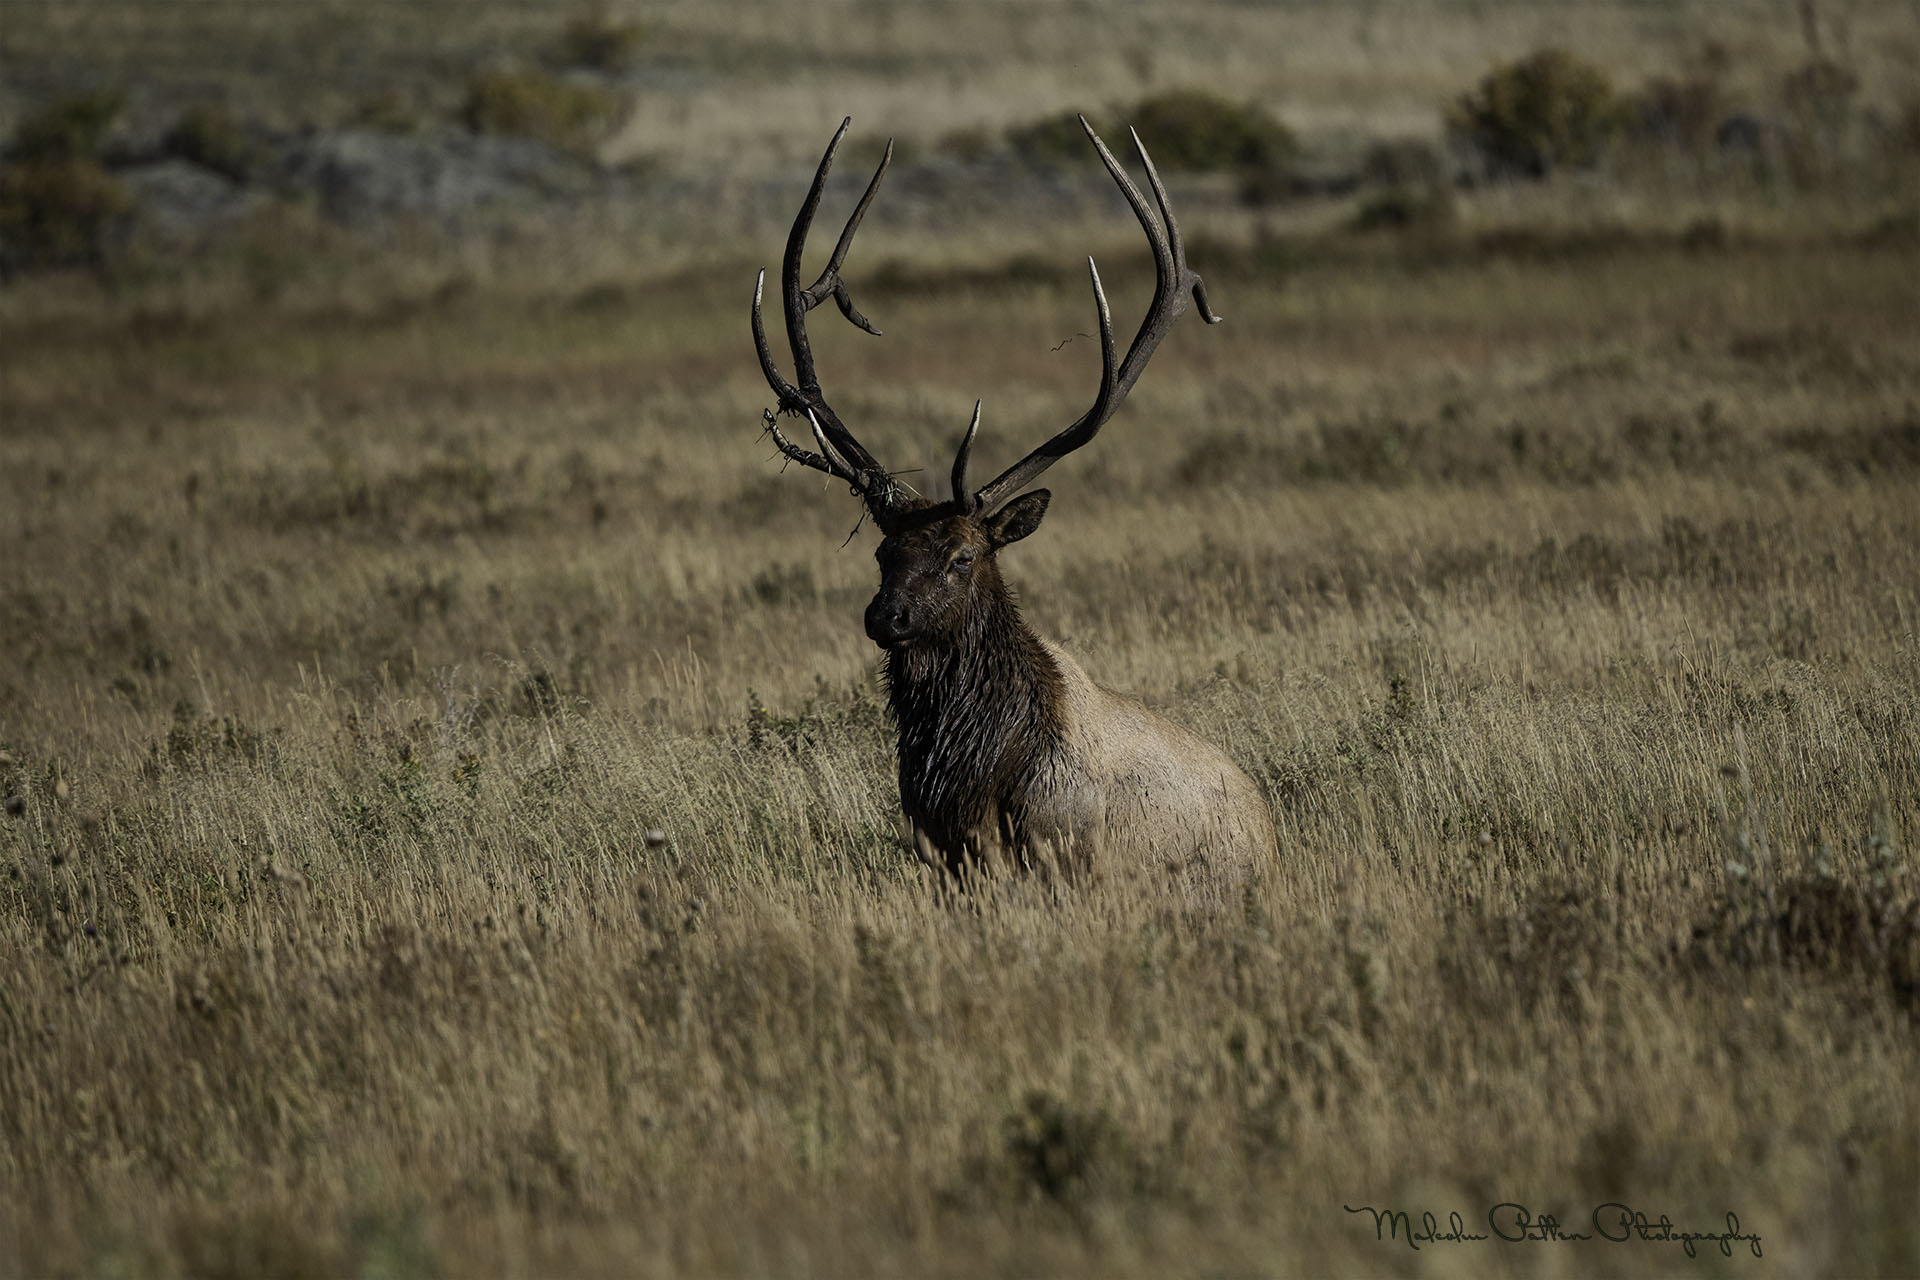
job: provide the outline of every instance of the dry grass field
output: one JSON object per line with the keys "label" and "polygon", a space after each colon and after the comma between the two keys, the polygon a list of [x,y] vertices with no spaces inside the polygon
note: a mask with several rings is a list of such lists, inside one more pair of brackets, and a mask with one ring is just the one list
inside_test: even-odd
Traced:
{"label": "dry grass field", "polygon": [[[779,231],[655,260],[605,241],[488,252],[313,233],[311,265],[268,299],[246,284],[259,237],[185,271],[23,277],[0,291],[0,1079],[0,1274],[188,1276],[1239,1274],[1912,1274],[1920,1271],[1920,880],[1920,247],[1906,190],[1774,195],[1629,191],[1580,177],[1464,196],[1458,225],[1429,236],[1344,232],[1342,205],[1254,216],[1197,180],[1175,189],[1223,326],[1183,322],[1102,438],[1055,469],[1046,527],[1003,557],[1032,620],[1101,679],[1220,742],[1269,792],[1282,857],[1230,904],[1183,902],[1152,865],[1074,886],[1022,880],[951,895],[921,872],[900,829],[877,652],[860,632],[876,538],[842,488],[775,464],[745,322],[753,269],[777,257]],[[1097,253],[1122,327],[1139,314],[1151,270],[1117,200],[1081,226],[980,225],[960,242],[875,215],[847,270],[878,341],[822,312],[813,328],[829,395],[884,458],[939,474],[977,396],[987,401],[976,470],[989,473],[1080,412],[1098,376],[1080,254]],[[1361,1206],[1459,1215],[1474,1233],[1503,1201],[1581,1233],[1609,1201],[1747,1242],[1555,1241],[1383,1242]],[[1384,63],[1421,102],[1511,49],[1478,27]],[[778,121],[799,141],[766,144],[790,167],[838,121],[836,105]],[[1556,8],[1491,7],[1486,22],[1527,48]],[[16,59],[57,23],[7,34]],[[1864,5],[1854,30],[1903,29]],[[895,47],[925,35],[898,12]]]}

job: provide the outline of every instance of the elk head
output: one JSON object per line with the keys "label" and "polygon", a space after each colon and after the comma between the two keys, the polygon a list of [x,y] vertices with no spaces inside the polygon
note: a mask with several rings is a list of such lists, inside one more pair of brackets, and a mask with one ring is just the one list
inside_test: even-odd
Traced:
{"label": "elk head", "polygon": [[817,452],[796,444],[782,433],[773,409],[765,412],[766,429],[785,458],[840,479],[860,498],[885,537],[876,553],[882,573],[882,586],[865,613],[867,634],[890,652],[938,643],[961,633],[980,602],[1006,599],[995,561],[998,550],[1036,530],[1051,498],[1046,489],[1021,492],[1058,459],[1088,443],[1119,407],[1192,296],[1207,324],[1217,323],[1198,275],[1190,269],[1163,183],[1136,133],[1132,137],[1158,207],[1157,213],[1083,116],[1082,127],[1143,228],[1157,264],[1154,300],[1123,358],[1118,354],[1107,299],[1091,257],[1088,261],[1101,341],[1102,371],[1098,394],[1085,414],[976,491],[967,480],[968,459],[981,420],[978,401],[952,467],[952,498],[938,503],[908,492],[849,431],[823,397],[805,327],[807,313],[831,296],[849,321],[876,337],[881,332],[856,309],[840,271],[848,248],[891,160],[891,141],[818,279],[803,289],[799,281],[805,242],[835,154],[852,121],[844,119],[823,157],[786,243],[780,293],[798,383],[788,382],[774,364],[761,312],[765,270],[756,281],[752,311],[753,338],[762,369],[783,414],[806,417]]}
{"label": "elk head", "polygon": [[978,515],[952,513],[887,535],[876,552],[882,578],[880,588],[865,612],[867,636],[883,648],[899,649],[960,634],[981,597],[997,597],[1004,592],[995,557],[1000,548],[1026,537],[1038,527],[1051,496],[1043,489],[1020,495],[995,512]]}

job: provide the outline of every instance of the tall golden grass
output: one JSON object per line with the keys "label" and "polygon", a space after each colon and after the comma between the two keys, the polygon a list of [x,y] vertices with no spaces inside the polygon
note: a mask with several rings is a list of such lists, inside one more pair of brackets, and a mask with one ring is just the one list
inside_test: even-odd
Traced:
{"label": "tall golden grass", "polygon": [[[1509,1200],[1577,1228],[1607,1200],[1717,1231],[1731,1209],[1764,1246],[1731,1266],[1789,1274],[1911,1271],[1920,944],[1910,863],[1920,783],[1920,506],[1912,246],[1818,236],[1687,252],[1658,236],[1409,257],[1329,239],[1276,267],[1256,252],[1202,262],[1228,325],[1179,331],[1098,446],[1062,465],[1048,527],[1007,561],[1034,621],[1113,683],[1217,739],[1270,790],[1283,859],[1226,908],[1179,901],[1153,866],[1077,889],[1016,881],[954,898],[916,871],[896,816],[889,735],[858,617],[874,576],[846,494],[777,468],[755,425],[765,394],[745,348],[743,277],[690,278],[579,297],[445,290],[404,309],[153,312],[124,301],[16,294],[6,321],[0,791],[20,799],[0,829],[0,1267],[23,1274],[956,1273],[1373,1270],[1411,1266],[1636,1273],[1690,1266],[1676,1244],[1384,1244],[1348,1204],[1482,1215]],[[975,394],[988,397],[982,451],[1011,457],[1077,411],[1094,383],[1081,284],[932,273],[861,298],[887,340],[816,325],[834,402],[890,461],[939,467]]]}
{"label": "tall golden grass", "polygon": [[[1351,235],[1351,200],[1246,210],[1218,180],[1182,178],[1174,193],[1225,326],[1179,328],[1101,439],[1054,470],[1047,526],[1003,561],[1035,625],[1110,684],[1220,742],[1268,792],[1283,854],[1232,902],[1185,901],[1151,864],[1078,886],[1018,879],[955,893],[920,870],[902,835],[876,653],[860,632],[875,538],[842,488],[777,468],[744,321],[753,268],[772,257],[825,129],[848,108],[912,146],[1190,83],[1273,107],[1314,142],[1433,131],[1438,106],[1496,59],[1563,42],[1631,84],[1716,38],[1760,94],[1809,53],[1801,6],[1372,5],[1334,22],[1322,6],[1127,6],[1092,24],[1081,6],[899,7],[658,4],[641,19],[627,130],[608,149],[715,185],[452,243],[400,226],[375,245],[276,205],[185,264],[128,253],[100,277],[21,277],[0,298],[0,1275],[1279,1274],[1359,1272],[1909,1274],[1920,1270],[1912,1188],[1920,1177],[1920,888],[1920,321],[1910,165],[1811,190],[1636,171],[1462,192],[1450,219],[1401,234]],[[1118,202],[1077,204],[1070,177],[941,204],[955,174],[903,163],[847,269],[879,342],[821,315],[814,338],[833,403],[887,462],[934,486],[976,396],[987,400],[977,468],[988,473],[1079,413],[1097,380],[1081,254],[1096,250],[1123,329],[1151,276]],[[71,73],[79,45],[149,133],[222,65],[223,98],[251,120],[351,120],[370,95],[447,116],[474,66],[537,57],[568,15],[538,5],[282,6],[90,2],[8,12],[0,63],[26,96]],[[1502,1201],[1585,1233],[1608,1202],[1741,1239],[1697,1264],[1675,1242],[1383,1240],[1367,1205],[1481,1232]],[[1808,8],[1871,106],[1901,88],[1914,37],[1895,6]]]}

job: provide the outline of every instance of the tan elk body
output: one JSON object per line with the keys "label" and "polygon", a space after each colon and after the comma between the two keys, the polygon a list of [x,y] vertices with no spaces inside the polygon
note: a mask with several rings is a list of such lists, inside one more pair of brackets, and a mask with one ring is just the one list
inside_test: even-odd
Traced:
{"label": "tan elk body", "polygon": [[[1042,639],[1041,644],[1059,672],[1061,733],[1053,751],[1034,760],[1024,782],[1030,790],[1024,833],[1027,839],[1081,860],[1125,859],[1129,863],[1154,861],[1173,869],[1210,865],[1248,871],[1274,855],[1277,843],[1267,804],[1258,786],[1227,756],[1204,738],[1148,710],[1138,701],[1096,685],[1069,655]],[[981,848],[1002,849],[991,830],[972,833]],[[1017,778],[1005,803],[1017,808],[1020,782]],[[931,851],[922,844],[922,857],[932,860]]]}
{"label": "tan elk body", "polygon": [[755,347],[781,412],[806,416],[818,453],[787,440],[769,410],[766,425],[785,457],[841,479],[862,499],[885,537],[876,552],[883,581],[865,616],[867,635],[884,649],[889,706],[898,731],[900,799],[921,858],[950,872],[1054,863],[1073,871],[1122,867],[1244,874],[1278,852],[1270,814],[1258,786],[1208,741],[1091,680],[1073,658],[1029,629],[998,569],[997,552],[1037,529],[1051,496],[1045,489],[1020,492],[1058,458],[1087,443],[1115,412],[1192,295],[1206,321],[1214,323],[1200,278],[1191,270],[1162,184],[1144,148],[1134,139],[1159,207],[1159,218],[1090,126],[1085,131],[1146,232],[1158,269],[1155,297],[1124,359],[1117,356],[1105,292],[1089,261],[1102,345],[1102,377],[1095,403],[1082,417],[976,492],[965,475],[979,420],[979,404],[952,466],[952,499],[938,503],[907,493],[843,425],[821,393],[805,328],[806,313],[830,296],[861,329],[878,333],[854,306],[839,269],[891,158],[890,145],[819,278],[806,289],[799,285],[800,258],[836,149],[851,121],[830,142],[788,239],[782,274],[782,303],[799,383],[788,383],[773,362],[761,314],[763,272],[752,311]]}

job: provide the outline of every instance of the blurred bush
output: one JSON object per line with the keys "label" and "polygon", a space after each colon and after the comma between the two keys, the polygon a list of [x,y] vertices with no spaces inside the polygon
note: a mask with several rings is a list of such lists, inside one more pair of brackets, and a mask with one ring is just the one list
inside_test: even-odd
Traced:
{"label": "blurred bush", "polygon": [[1363,181],[1374,186],[1406,188],[1424,188],[1450,185],[1450,171],[1445,159],[1433,144],[1422,138],[1401,138],[1374,142],[1365,152],[1361,167]]}
{"label": "blurred bush", "polygon": [[1180,90],[1153,96],[1139,102],[1128,115],[1133,126],[1161,169],[1207,172],[1286,171],[1298,152],[1291,130],[1256,104],[1235,104],[1199,90]]}
{"label": "blurred bush", "polygon": [[201,105],[190,108],[182,114],[163,139],[162,148],[170,155],[192,162],[237,182],[246,182],[265,160],[265,149],[225,107],[214,105]]}
{"label": "blurred bush", "polygon": [[[1179,90],[1151,96],[1104,119],[1089,114],[1089,121],[1124,159],[1126,126],[1135,129],[1161,171],[1222,172],[1238,176],[1243,198],[1258,204],[1291,193],[1297,146],[1290,129],[1257,104],[1236,104],[1200,90]],[[1082,164],[1089,148],[1076,112],[1069,111],[1007,130],[1006,141],[1016,156],[1030,164],[1048,167]]]}
{"label": "blurred bush", "polygon": [[117,94],[93,93],[65,98],[25,120],[17,128],[8,156],[17,163],[97,157],[106,133],[120,112],[121,100]]}
{"label": "blurred bush", "polygon": [[1443,184],[1403,184],[1389,187],[1365,198],[1348,224],[1350,229],[1357,232],[1390,231],[1412,234],[1437,234],[1451,229],[1457,221],[1457,209],[1453,189]]}
{"label": "blurred bush", "polygon": [[1816,58],[1787,74],[1780,82],[1779,97],[1786,125],[1786,156],[1791,179],[1803,186],[1819,184],[1835,173],[1846,162],[1854,115],[1854,102],[1859,86],[1858,77],[1849,69],[1831,60]]}
{"label": "blurred bush", "polygon": [[1368,148],[1361,161],[1360,180],[1372,193],[1365,196],[1347,225],[1349,230],[1360,232],[1391,231],[1412,234],[1438,234],[1452,229],[1457,221],[1457,208],[1450,167],[1435,145],[1419,137],[1378,141]]}
{"label": "blurred bush", "polygon": [[382,133],[403,135],[419,132],[426,122],[421,109],[411,96],[399,90],[387,89],[375,93],[360,102],[351,119],[354,126]]}
{"label": "blurred bush", "polygon": [[606,8],[602,7],[569,22],[561,33],[556,52],[559,65],[615,73],[629,70],[636,61],[643,39],[641,27],[637,24],[615,20]]}
{"label": "blurred bush", "polygon": [[0,253],[9,267],[41,267],[101,264],[110,232],[132,208],[126,189],[93,161],[76,159],[11,165],[0,171]]}
{"label": "blurred bush", "polygon": [[1548,48],[1515,62],[1502,64],[1484,76],[1474,90],[1457,99],[1447,115],[1450,133],[1468,144],[1482,157],[1490,173],[1544,177],[1559,167],[1591,167],[1603,157],[1624,116],[1624,106],[1605,72],[1564,50]]}
{"label": "blurred bush", "polygon": [[[1077,112],[1069,111],[1006,130],[1006,139],[1010,149],[1022,160],[1032,165],[1049,166],[1073,163],[1086,155],[1089,149]],[[1094,120],[1095,129],[1101,129],[1100,121]]]}
{"label": "blurred bush", "polygon": [[92,94],[66,99],[25,120],[18,127],[4,167],[0,167],[0,267],[7,269],[101,264],[112,232],[132,210],[132,200],[124,187],[103,169],[99,159],[100,146],[120,107],[117,95]]}
{"label": "blurred bush", "polygon": [[961,128],[945,134],[935,143],[934,150],[936,154],[963,163],[979,163],[992,151],[992,137],[987,129],[978,125]]}
{"label": "blurred bush", "polygon": [[587,150],[616,115],[617,97],[604,90],[534,71],[495,67],[479,71],[470,82],[461,115],[469,128],[479,133],[528,136],[565,150]]}
{"label": "blurred bush", "polygon": [[1859,88],[1858,76],[1844,66],[1826,59],[1814,59],[1783,77],[1780,93],[1782,104],[1796,124],[1805,130],[1832,136],[1844,132],[1851,120],[1853,100]]}
{"label": "blurred bush", "polygon": [[1886,130],[1885,143],[1889,149],[1899,154],[1911,156],[1920,156],[1920,93],[1909,98],[1898,107]]}
{"label": "blurred bush", "polygon": [[1731,112],[1725,88],[1717,76],[1654,76],[1625,105],[1626,128],[1641,142],[1672,147],[1694,155],[1703,155],[1712,149],[1722,124]]}

